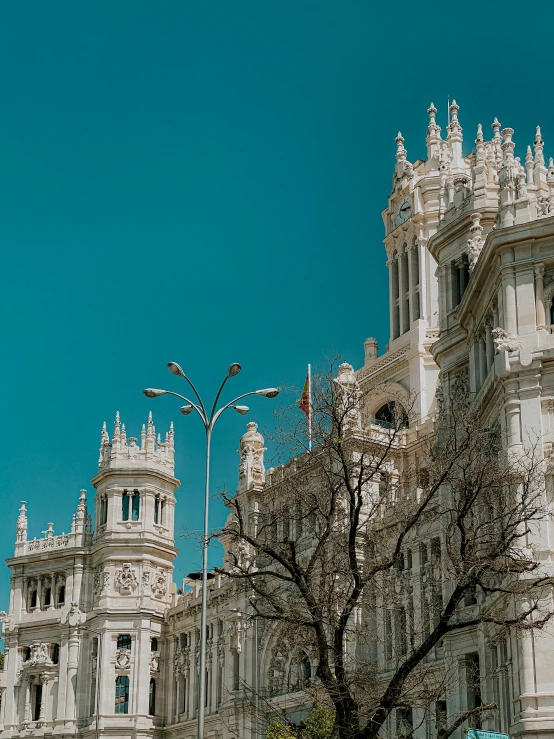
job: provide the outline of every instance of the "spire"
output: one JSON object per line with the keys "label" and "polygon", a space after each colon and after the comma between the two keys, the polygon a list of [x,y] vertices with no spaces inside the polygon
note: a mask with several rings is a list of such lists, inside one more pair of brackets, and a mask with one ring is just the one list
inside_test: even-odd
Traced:
{"label": "spire", "polygon": [[544,152],[544,142],[541,135],[541,131],[540,126],[536,126],[536,134],[534,142],[535,160],[535,164],[542,167],[545,163]]}
{"label": "spire", "polygon": [[532,185],[533,181],[533,169],[534,163],[532,151],[530,144],[527,147],[525,162],[525,167],[527,174],[527,183]]}
{"label": "spire", "polygon": [[142,425],[141,434],[141,449],[145,450],[146,438],[146,429],[145,424]]}
{"label": "spire", "polygon": [[452,163],[454,167],[461,165],[462,153],[462,143],[463,139],[462,134],[462,128],[458,119],[458,113],[459,107],[454,99],[449,107],[450,117],[450,122],[447,127],[448,132],[447,141],[450,144],[452,152]]}
{"label": "spire", "polygon": [[501,125],[496,116],[491,126],[493,130],[493,138],[492,142],[496,166],[497,171],[502,165],[502,137],[500,133]]}
{"label": "spire", "polygon": [[400,131],[399,131],[397,136],[395,140],[397,145],[396,158],[397,162],[402,162],[406,161],[407,152],[403,145],[404,139]]}
{"label": "spire", "polygon": [[485,159],[485,146],[482,127],[482,124],[478,123],[477,134],[475,142],[476,148],[476,156],[477,162],[483,162]]}
{"label": "spire", "polygon": [[27,529],[28,525],[27,516],[26,505],[26,501],[21,501],[20,506],[19,513],[16,526],[16,542],[23,542],[27,541]]}
{"label": "spire", "polygon": [[155,429],[152,418],[152,412],[150,411],[148,415],[147,427],[146,436],[146,452],[153,452],[155,448]]}
{"label": "spire", "polygon": [[120,427],[121,427],[119,410],[118,412],[117,410],[114,424],[114,428],[112,440],[112,445],[114,448],[119,446],[120,440]]}
{"label": "spire", "polygon": [[503,161],[503,165],[507,167],[511,166],[514,162],[514,153],[515,143],[511,140],[514,133],[514,129],[507,127],[502,130],[501,134],[504,140],[502,144]]}
{"label": "spire", "polygon": [[86,513],[87,509],[86,504],[86,489],[81,489],[80,494],[79,503],[77,507],[77,518],[84,520]]}
{"label": "spire", "polygon": [[121,427],[121,444],[123,447],[126,443],[126,433],[125,424],[123,423]]}
{"label": "spire", "polygon": [[429,160],[439,158],[440,154],[441,128],[437,125],[435,117],[437,110],[432,102],[427,111],[429,118],[429,123],[427,131],[426,140]]}

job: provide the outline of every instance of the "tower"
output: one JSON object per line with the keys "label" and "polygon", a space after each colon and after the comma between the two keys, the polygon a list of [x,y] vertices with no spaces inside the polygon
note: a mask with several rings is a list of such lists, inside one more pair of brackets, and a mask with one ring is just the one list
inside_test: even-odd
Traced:
{"label": "tower", "polygon": [[89,617],[89,648],[92,666],[86,691],[91,707],[84,715],[90,715],[98,691],[99,723],[113,726],[114,716],[126,729],[125,736],[147,735],[154,727],[152,716],[156,713],[156,703],[161,700],[163,688],[160,672],[160,658],[164,648],[162,633],[165,612],[172,601],[172,581],[173,561],[177,553],[174,543],[174,494],[180,482],[174,477],[174,433],[172,424],[163,441],[156,433],[151,414],[142,429],[139,446],[137,437],[126,437],[126,431],[117,412],[111,441],[105,426],[102,431],[98,474],[92,479],[96,492],[95,532],[91,548],[90,595],[92,608]]}

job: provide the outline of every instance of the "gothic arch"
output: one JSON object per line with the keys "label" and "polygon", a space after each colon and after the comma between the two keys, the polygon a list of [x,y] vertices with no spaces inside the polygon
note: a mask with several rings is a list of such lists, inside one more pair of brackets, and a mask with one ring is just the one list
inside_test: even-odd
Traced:
{"label": "gothic arch", "polygon": [[292,636],[290,627],[286,624],[268,625],[261,657],[261,687],[267,689],[270,695],[278,695],[303,689],[306,684],[315,674],[315,659],[309,648],[300,639],[296,639]]}

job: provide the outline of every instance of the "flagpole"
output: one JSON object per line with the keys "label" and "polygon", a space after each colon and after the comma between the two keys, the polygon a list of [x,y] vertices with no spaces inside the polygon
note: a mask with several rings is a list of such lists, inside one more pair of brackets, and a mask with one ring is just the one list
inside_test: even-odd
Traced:
{"label": "flagpole", "polygon": [[312,449],[312,392],[311,369],[311,364],[308,364],[308,435],[309,451],[313,450]]}

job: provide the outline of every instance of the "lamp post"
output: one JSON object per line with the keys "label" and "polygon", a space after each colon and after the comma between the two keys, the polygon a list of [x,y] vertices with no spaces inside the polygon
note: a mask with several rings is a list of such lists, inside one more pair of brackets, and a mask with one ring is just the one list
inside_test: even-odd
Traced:
{"label": "lamp post", "polygon": [[240,364],[234,363],[229,366],[226,376],[221,384],[209,413],[194,385],[177,363],[169,361],[168,366],[171,373],[186,380],[195,395],[196,403],[181,394],[161,389],[148,388],[143,391],[148,398],[155,398],[164,395],[174,395],[187,403],[179,409],[183,415],[188,415],[194,410],[199,416],[204,426],[206,435],[205,486],[204,507],[204,522],[202,542],[202,584],[200,662],[199,669],[198,724],[197,739],[204,739],[205,696],[206,686],[205,663],[206,653],[207,582],[208,562],[209,529],[208,525],[211,439],[214,426],[224,411],[231,408],[243,416],[250,410],[247,406],[237,405],[238,401],[250,396],[256,395],[269,398],[275,398],[280,391],[276,388],[268,388],[249,392],[241,395],[218,409],[217,405],[224,387],[228,379],[239,374],[242,368]]}

